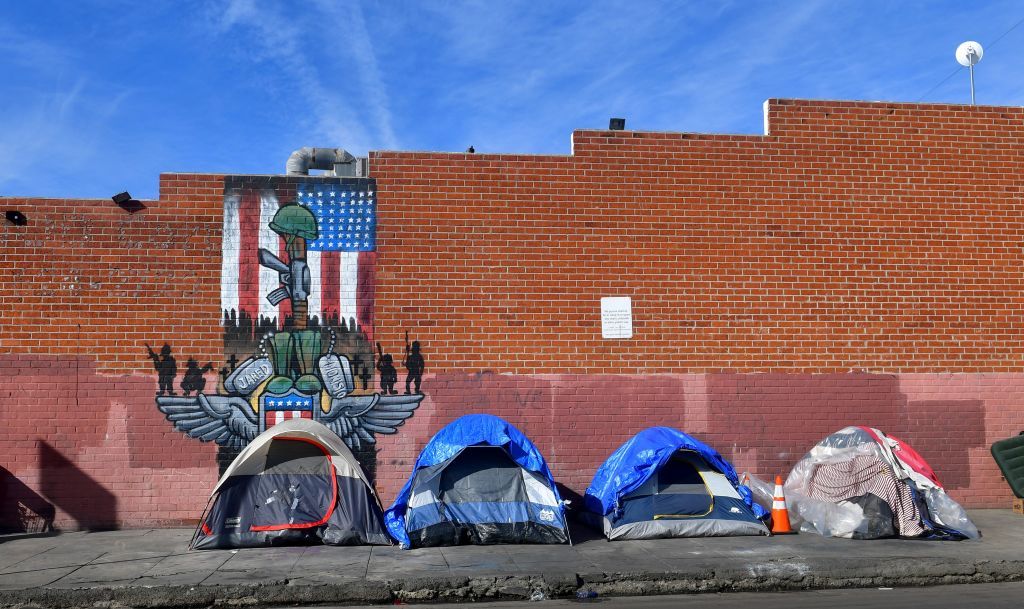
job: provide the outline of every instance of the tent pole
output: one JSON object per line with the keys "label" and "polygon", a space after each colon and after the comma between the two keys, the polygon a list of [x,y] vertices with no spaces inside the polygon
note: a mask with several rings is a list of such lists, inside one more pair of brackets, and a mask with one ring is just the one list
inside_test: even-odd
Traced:
{"label": "tent pole", "polygon": [[206,505],[188,546],[188,550],[191,551],[194,549],[194,544],[202,527],[211,504],[213,499],[213,495],[211,495]]}

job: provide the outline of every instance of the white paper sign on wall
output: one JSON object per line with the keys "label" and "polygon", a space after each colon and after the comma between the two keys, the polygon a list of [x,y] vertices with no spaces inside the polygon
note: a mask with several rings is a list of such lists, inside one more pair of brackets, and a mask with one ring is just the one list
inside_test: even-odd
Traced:
{"label": "white paper sign on wall", "polygon": [[632,330],[631,297],[602,297],[601,304],[602,338],[607,339],[625,339],[632,338]]}

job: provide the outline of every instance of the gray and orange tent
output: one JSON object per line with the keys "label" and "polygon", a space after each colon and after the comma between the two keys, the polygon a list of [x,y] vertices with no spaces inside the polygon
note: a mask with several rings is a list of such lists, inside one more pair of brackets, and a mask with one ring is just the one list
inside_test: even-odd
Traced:
{"label": "gray and orange tent", "polygon": [[378,499],[354,455],[338,436],[322,424],[306,419],[292,419],[274,426],[255,438],[228,467],[213,490],[211,499],[190,545],[190,549],[257,547],[298,543],[321,543],[333,545],[389,545],[391,541],[383,525],[382,510]]}

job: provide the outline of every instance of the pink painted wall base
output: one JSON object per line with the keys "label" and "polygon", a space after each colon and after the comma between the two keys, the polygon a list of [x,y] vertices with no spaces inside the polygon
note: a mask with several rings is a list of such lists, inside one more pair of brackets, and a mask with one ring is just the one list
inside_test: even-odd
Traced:
{"label": "pink painted wall base", "polygon": [[[460,415],[483,412],[499,415],[519,427],[537,444],[569,496],[583,493],[597,467],[621,443],[646,426],[667,425],[689,432],[716,448],[738,468],[766,478],[785,473],[816,441],[846,425],[872,425],[911,444],[926,458],[954,498],[969,507],[1009,507],[1012,497],[988,451],[990,443],[1024,430],[1024,374],[817,374],[504,375],[488,373],[425,375],[426,397],[414,416],[394,436],[378,435],[377,487],[384,502],[391,501],[407,477],[420,450],[436,431]],[[193,441],[169,426],[153,405],[153,377],[98,375],[85,358],[0,358],[8,383],[0,392],[0,470],[3,495],[0,528],[33,528],[48,511],[58,528],[132,527],[190,523],[199,517],[218,474],[215,445]]]}

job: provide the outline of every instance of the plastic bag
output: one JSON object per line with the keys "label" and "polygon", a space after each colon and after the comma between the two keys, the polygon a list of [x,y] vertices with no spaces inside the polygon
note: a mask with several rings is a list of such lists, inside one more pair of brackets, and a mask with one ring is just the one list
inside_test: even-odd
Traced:
{"label": "plastic bag", "polygon": [[744,472],[740,477],[741,480],[746,480],[745,485],[751,490],[753,502],[763,507],[770,515],[774,498],[774,485],[748,472]]}
{"label": "plastic bag", "polygon": [[867,531],[869,523],[865,517],[863,509],[857,504],[845,501],[836,503],[820,501],[805,496],[801,496],[792,502],[793,507],[789,513],[792,526],[796,526],[802,532],[815,532],[824,536],[844,538],[854,538],[858,532]]}
{"label": "plastic bag", "polygon": [[982,536],[977,528],[967,515],[965,510],[942,490],[938,488],[928,488],[923,491],[929,514],[935,523],[960,532],[970,539],[978,539]]}
{"label": "plastic bag", "polygon": [[839,432],[828,437],[809,452],[796,464],[788,477],[784,486],[791,524],[803,532],[816,532],[824,536],[850,538],[866,533],[871,527],[862,507],[855,503],[847,501],[834,502],[815,499],[809,496],[811,482],[818,467],[828,464],[843,462],[861,455],[880,456],[880,448],[865,434]]}
{"label": "plastic bag", "polygon": [[[815,500],[802,494],[791,491],[788,487],[784,486],[786,500],[791,526],[804,532],[815,532],[825,536],[850,537],[865,523],[862,509],[855,504],[837,504]],[[746,472],[747,486],[751,489],[754,501],[770,513],[773,505],[775,484]]]}

